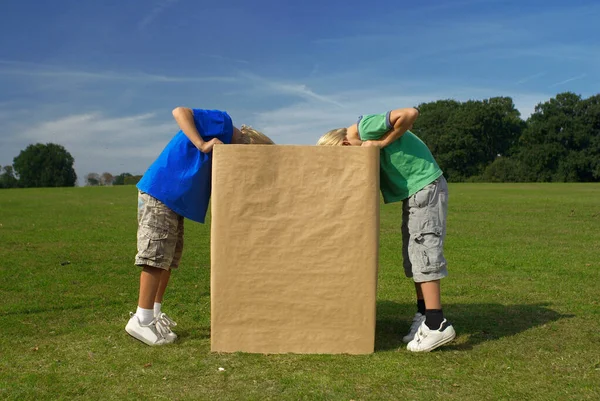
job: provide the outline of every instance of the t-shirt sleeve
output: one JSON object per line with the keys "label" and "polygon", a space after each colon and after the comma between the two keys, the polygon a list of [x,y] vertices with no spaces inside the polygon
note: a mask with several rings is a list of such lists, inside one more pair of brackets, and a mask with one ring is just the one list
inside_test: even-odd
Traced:
{"label": "t-shirt sleeve", "polygon": [[357,124],[359,135],[362,140],[378,140],[392,128],[390,121],[390,112],[386,112],[388,113],[365,115],[360,117]]}
{"label": "t-shirt sleeve", "polygon": [[226,144],[230,144],[232,139],[233,131],[233,126],[231,118],[225,111],[216,110],[192,109],[195,126],[204,140],[209,140],[215,138],[217,138]]}

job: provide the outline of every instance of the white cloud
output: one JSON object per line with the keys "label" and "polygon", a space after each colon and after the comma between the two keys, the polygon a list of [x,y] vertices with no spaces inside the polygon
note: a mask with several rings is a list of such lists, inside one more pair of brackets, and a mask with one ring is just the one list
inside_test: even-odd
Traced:
{"label": "white cloud", "polygon": [[554,87],[558,86],[563,85],[570,82],[581,79],[587,76],[587,74],[580,74],[582,75],[575,76],[564,80],[550,85],[550,87]]}
{"label": "white cloud", "polygon": [[522,84],[543,76],[546,74],[543,70],[542,72],[537,73],[523,78],[518,80],[516,83],[518,85]]}
{"label": "white cloud", "polygon": [[236,77],[224,76],[200,76],[196,77],[176,76],[172,76],[139,72],[128,73],[109,71],[91,71],[73,70],[58,66],[23,62],[8,60],[0,60],[0,65],[8,66],[8,68],[0,68],[0,75],[18,75],[45,78],[63,78],[67,80],[106,81],[125,81],[147,83],[182,83],[205,82],[232,82],[236,81]]}
{"label": "white cloud", "polygon": [[249,61],[241,59],[222,56],[223,55],[214,54],[198,53],[199,56],[207,57],[227,62],[232,62],[242,64],[249,64]]}
{"label": "white cloud", "polygon": [[176,123],[171,119],[160,119],[153,113],[135,115],[120,117],[109,117],[97,112],[95,113],[77,114],[39,123],[26,128],[22,127],[14,129],[15,135],[3,138],[2,142],[14,149],[23,149],[30,143],[57,143],[65,147],[75,159],[75,168],[81,185],[86,173],[95,172],[100,173],[107,171],[115,175],[124,172],[141,175],[178,130]]}
{"label": "white cloud", "polygon": [[278,95],[289,95],[302,98],[309,101],[314,100],[324,103],[328,103],[336,106],[340,108],[345,106],[343,104],[336,100],[334,96],[327,96],[319,94],[310,89],[307,85],[303,84],[284,82],[276,81],[278,80],[264,78],[250,73],[245,72],[240,75],[254,85],[254,90],[259,91],[266,92]]}

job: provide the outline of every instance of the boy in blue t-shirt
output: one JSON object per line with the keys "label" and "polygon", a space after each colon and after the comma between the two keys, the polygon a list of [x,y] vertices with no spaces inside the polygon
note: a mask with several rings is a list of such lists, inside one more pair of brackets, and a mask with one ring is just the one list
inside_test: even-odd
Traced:
{"label": "boy in blue t-shirt", "polygon": [[225,111],[196,109],[177,107],[173,112],[173,116],[181,129],[148,169],[138,184],[138,223],[136,264],[142,268],[137,311],[131,314],[125,329],[130,335],[148,345],[159,345],[171,343],[178,337],[170,329],[177,324],[161,311],[162,299],[169,281],[171,270],[178,267],[183,249],[184,218],[203,223],[208,207],[211,189],[212,148],[218,144],[273,144],[272,140],[265,135],[243,124],[240,129],[233,126],[230,116]]}

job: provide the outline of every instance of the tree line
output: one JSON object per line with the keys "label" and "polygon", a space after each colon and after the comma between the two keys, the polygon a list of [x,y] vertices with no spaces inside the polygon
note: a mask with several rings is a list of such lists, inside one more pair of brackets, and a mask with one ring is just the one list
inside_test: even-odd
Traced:
{"label": "tree line", "polygon": [[420,105],[421,114],[414,125],[413,130],[430,148],[449,181],[516,182],[600,182],[600,94],[584,99],[574,93],[566,92],[536,106],[534,112],[526,121],[522,120],[510,97],[499,97],[478,101],[459,102],[452,100],[442,100]]}
{"label": "tree line", "polygon": [[[573,93],[565,92],[535,107],[534,113],[524,122],[510,97],[500,97],[462,102],[454,100],[440,100],[418,105],[421,113],[412,130],[428,145],[450,182],[600,182],[600,93],[585,99]],[[73,168],[74,159],[63,146],[55,144],[36,144],[29,146],[13,159],[13,164],[0,168],[0,188],[76,186],[77,177]],[[106,172],[102,174],[90,173],[85,176],[85,185],[132,185],[137,183],[142,176],[123,173],[116,176]]]}
{"label": "tree line", "polygon": [[[38,143],[30,145],[14,158],[12,165],[0,166],[0,188],[63,187],[72,187],[77,185],[77,177],[74,167],[74,158],[63,146],[51,143],[45,144]],[[85,181],[85,186],[112,185],[135,185],[141,179],[141,175],[133,175],[129,173],[124,173],[114,176],[110,173],[106,172],[101,175],[94,173],[86,174]]]}
{"label": "tree line", "polygon": [[105,172],[103,174],[91,173],[87,174],[85,178],[85,184],[88,186],[99,186],[122,185],[135,185],[141,179],[142,175],[133,175],[129,173],[122,173],[114,177],[111,173]]}

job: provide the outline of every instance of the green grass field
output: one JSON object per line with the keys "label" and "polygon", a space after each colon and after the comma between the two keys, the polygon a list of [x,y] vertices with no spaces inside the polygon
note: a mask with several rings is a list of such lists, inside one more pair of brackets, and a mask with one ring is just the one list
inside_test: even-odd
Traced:
{"label": "green grass field", "polygon": [[136,310],[139,270],[134,267],[137,195],[135,187],[0,190],[0,400],[60,399],[319,400],[410,400],[415,399],[472,400],[600,400],[600,184],[450,184],[450,204],[446,253],[451,275],[441,284],[445,314],[454,323],[458,336],[453,344],[427,354],[408,353],[401,342],[415,310],[412,282],[402,276],[400,248],[400,204],[382,206],[381,243],[377,314],[376,353],[367,356],[218,354],[210,353],[210,285],[209,224],[186,223],[186,249],[181,270],[173,274],[163,309],[178,322],[179,342],[170,346],[151,348],[129,337],[124,330],[129,311]]}

